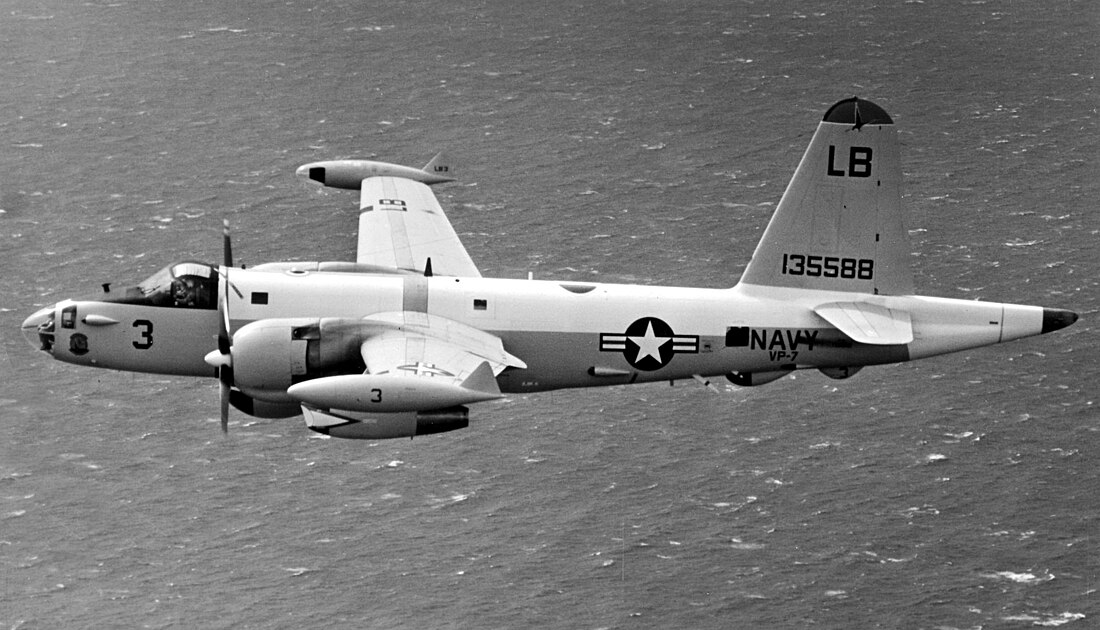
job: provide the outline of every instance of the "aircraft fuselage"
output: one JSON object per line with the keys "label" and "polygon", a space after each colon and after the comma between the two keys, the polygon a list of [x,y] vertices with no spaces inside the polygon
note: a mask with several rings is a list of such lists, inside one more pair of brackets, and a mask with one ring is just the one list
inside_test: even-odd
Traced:
{"label": "aircraft fuselage", "polygon": [[[390,274],[316,272],[292,268],[284,270],[231,268],[222,272],[230,284],[226,305],[231,333],[259,320],[358,320],[381,313],[418,312],[444,317],[500,337],[509,353],[524,357],[527,369],[508,369],[497,377],[502,392],[522,392],[679,379],[735,373],[782,374],[796,368],[847,368],[898,362],[1038,334],[1051,325],[1052,310],[1036,307],[913,296],[864,296],[882,306],[911,313],[914,338],[909,343],[860,344],[813,311],[816,305],[851,299],[852,294],[821,291],[757,291],[750,285],[721,289]],[[214,309],[152,306],[99,301],[65,301],[54,306],[51,354],[57,359],[76,364],[134,371],[208,377],[217,373],[203,358],[216,347],[218,311]]]}

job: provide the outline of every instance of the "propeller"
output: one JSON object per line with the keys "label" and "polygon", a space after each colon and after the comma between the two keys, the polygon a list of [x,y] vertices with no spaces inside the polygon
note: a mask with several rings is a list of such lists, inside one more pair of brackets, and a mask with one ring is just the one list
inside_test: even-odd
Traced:
{"label": "propeller", "polygon": [[228,421],[231,391],[234,381],[232,362],[232,339],[229,331],[228,292],[231,287],[239,294],[239,290],[232,286],[228,274],[228,269],[233,267],[231,239],[228,219],[223,219],[223,243],[224,265],[221,273],[225,285],[218,297],[219,327],[217,339],[217,350],[206,355],[205,359],[208,364],[218,368],[218,374],[220,385],[220,420],[221,428],[224,434],[228,434]]}
{"label": "propeller", "polygon": [[225,273],[225,288],[219,296],[219,319],[218,350],[224,358],[222,365],[219,370],[220,392],[220,421],[223,434],[228,434],[228,420],[231,390],[234,380],[231,351],[232,341],[229,331],[228,296],[230,283],[227,270],[233,266],[232,246],[228,219],[223,219],[223,253]]}

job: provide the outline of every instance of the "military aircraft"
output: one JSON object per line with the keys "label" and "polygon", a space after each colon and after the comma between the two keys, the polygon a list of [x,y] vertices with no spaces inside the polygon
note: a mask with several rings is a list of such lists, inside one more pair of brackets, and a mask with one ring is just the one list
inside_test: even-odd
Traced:
{"label": "military aircraft", "polygon": [[470,404],[501,398],[503,394],[723,376],[740,387],[766,384],[798,370],[815,369],[834,379],[848,378],[865,366],[908,361],[1060,330],[1078,320],[1070,310],[915,295],[909,264],[910,248],[902,214],[899,142],[892,119],[883,108],[867,100],[850,97],[826,111],[739,283],[727,290],[545,280],[482,278],[428,185],[449,181],[454,172],[440,155],[422,170],[379,162],[342,160],[307,164],[296,172],[315,184],[361,191],[357,261],[268,263],[247,269],[234,267],[227,230],[224,265],[186,261],[170,265],[136,286],[88,300],[65,300],[30,315],[21,328],[33,346],[64,362],[120,370],[220,378],[222,428],[226,427],[230,406],[260,418],[303,415],[309,429],[340,438],[379,439],[431,434],[468,427]]}

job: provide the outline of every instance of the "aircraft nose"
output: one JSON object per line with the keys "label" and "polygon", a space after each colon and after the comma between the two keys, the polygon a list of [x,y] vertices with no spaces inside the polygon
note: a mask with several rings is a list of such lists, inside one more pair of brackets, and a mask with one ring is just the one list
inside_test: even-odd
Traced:
{"label": "aircraft nose", "polygon": [[1041,332],[1045,334],[1049,332],[1060,330],[1076,322],[1079,316],[1076,312],[1061,309],[1045,308],[1043,311],[1043,319]]}
{"label": "aircraft nose", "polygon": [[36,312],[24,320],[21,327],[23,335],[34,348],[49,352],[52,349],[54,326],[54,307],[46,307]]}

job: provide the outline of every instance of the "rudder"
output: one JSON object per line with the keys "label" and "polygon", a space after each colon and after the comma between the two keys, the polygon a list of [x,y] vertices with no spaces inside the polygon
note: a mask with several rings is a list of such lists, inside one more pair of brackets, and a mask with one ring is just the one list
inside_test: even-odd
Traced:
{"label": "rudder", "polygon": [[740,281],[744,284],[878,294],[912,294],[913,284],[908,262],[910,250],[902,215],[900,193],[901,175],[898,138],[891,117],[877,104],[853,97],[836,103],[825,113]]}

